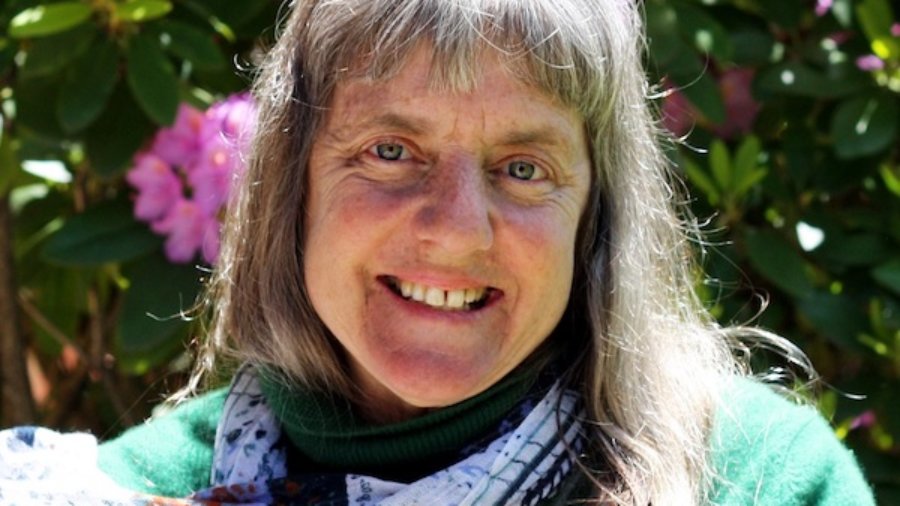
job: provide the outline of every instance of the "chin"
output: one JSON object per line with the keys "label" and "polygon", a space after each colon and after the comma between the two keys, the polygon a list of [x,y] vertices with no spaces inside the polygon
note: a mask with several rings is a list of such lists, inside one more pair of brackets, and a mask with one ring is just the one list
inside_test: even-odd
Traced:
{"label": "chin", "polygon": [[395,352],[381,358],[379,369],[373,376],[379,378],[378,382],[405,404],[419,408],[437,408],[455,404],[477,395],[488,388],[501,377],[491,378],[489,365],[482,360],[460,360],[421,352],[412,354]]}

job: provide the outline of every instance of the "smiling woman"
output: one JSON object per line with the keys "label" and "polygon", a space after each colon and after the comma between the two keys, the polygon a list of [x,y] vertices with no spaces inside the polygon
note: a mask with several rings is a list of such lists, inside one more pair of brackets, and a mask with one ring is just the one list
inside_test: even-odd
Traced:
{"label": "smiling woman", "polygon": [[218,368],[225,357],[239,365],[229,388],[211,391],[99,448],[99,466],[122,486],[148,493],[239,503],[344,504],[558,504],[580,501],[601,504],[869,504],[874,502],[856,463],[812,408],[791,404],[748,375],[748,350],[754,344],[777,350],[811,374],[806,358],[782,339],[755,328],[718,328],[692,291],[697,271],[691,255],[692,228],[677,213],[679,184],[670,176],[647,98],[648,88],[641,64],[642,31],[639,6],[624,0],[563,1],[521,0],[297,0],[255,84],[260,116],[251,164],[228,222],[210,298],[216,317],[194,380]]}
{"label": "smiling woman", "polygon": [[508,374],[549,336],[565,311],[572,282],[576,229],[586,205],[591,178],[588,148],[579,115],[512,77],[493,52],[476,57],[475,65],[482,70],[469,91],[448,93],[430,89],[431,48],[421,44],[393,78],[382,82],[356,78],[338,84],[325,123],[316,137],[310,155],[304,270],[307,291],[316,313],[346,351],[352,380],[361,387],[369,417],[381,420],[414,416],[424,409],[450,405],[479,394]]}

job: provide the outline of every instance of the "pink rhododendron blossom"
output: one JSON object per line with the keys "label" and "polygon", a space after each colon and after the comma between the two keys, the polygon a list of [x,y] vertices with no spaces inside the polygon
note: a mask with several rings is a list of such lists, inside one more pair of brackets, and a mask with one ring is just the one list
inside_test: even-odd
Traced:
{"label": "pink rhododendron blossom", "polygon": [[759,103],[753,98],[751,88],[755,70],[746,68],[737,68],[724,71],[719,77],[719,87],[726,115],[725,121],[720,124],[713,124],[703,117],[678,89],[672,88],[668,91],[661,108],[661,118],[665,127],[675,135],[680,137],[688,133],[695,123],[700,124],[713,131],[717,136],[727,139],[750,132],[760,108]]}
{"label": "pink rhododendron blossom", "polygon": [[661,119],[664,127],[677,137],[682,137],[690,132],[695,123],[696,115],[696,111],[686,97],[679,89],[672,87],[667,90],[661,108]]}
{"label": "pink rhododendron blossom", "polygon": [[214,215],[222,205],[228,201],[232,180],[238,170],[240,160],[233,145],[223,138],[214,136],[207,140],[204,150],[192,172],[188,175],[188,179],[194,191],[194,198],[200,207],[208,214]]}
{"label": "pink rhododendron blossom", "polygon": [[884,61],[877,56],[873,54],[861,56],[856,59],[856,64],[859,69],[869,72],[872,71],[880,70],[884,68]]}
{"label": "pink rhododendron blossom", "polygon": [[221,224],[217,221],[209,221],[205,230],[204,231],[203,239],[201,245],[201,253],[204,260],[210,264],[214,264],[217,260],[220,249],[220,234]]}
{"label": "pink rhododendron blossom", "polygon": [[890,33],[895,37],[900,37],[900,22],[896,22],[891,25]]}
{"label": "pink rhododendron blossom", "polygon": [[239,94],[215,104],[204,113],[186,105],[181,105],[174,125],[159,131],[148,149],[135,155],[134,165],[125,178],[137,191],[135,202],[135,217],[148,223],[153,231],[167,237],[163,251],[172,262],[183,263],[192,261],[199,252],[206,263],[214,263],[218,255],[220,226],[219,219],[232,194],[231,187],[244,171],[244,152],[248,148],[255,118],[255,107],[248,94]]}
{"label": "pink rhododendron blossom", "polygon": [[833,5],[833,0],[816,0],[816,4],[814,10],[816,15],[820,17],[828,13],[831,9]]}
{"label": "pink rhododendron blossom", "polygon": [[151,151],[170,164],[188,167],[192,166],[201,149],[201,139],[199,135],[205,121],[204,113],[186,104],[180,104],[174,124],[169,128],[161,129],[155,137]]}
{"label": "pink rhododendron blossom", "polygon": [[181,196],[183,193],[182,184],[179,178],[164,160],[152,153],[142,153],[137,156],[135,166],[126,176],[127,181],[139,191],[135,203],[135,217],[144,221],[152,221],[162,218]]}
{"label": "pink rhododendron blossom", "polygon": [[156,232],[168,236],[164,246],[164,250],[168,258],[174,262],[182,263],[187,262],[194,258],[203,245],[204,238],[210,228],[215,229],[218,225],[216,218],[203,212],[195,202],[185,199],[180,199],[172,208],[165,218],[151,224],[151,228]]}
{"label": "pink rhododendron blossom", "polygon": [[719,83],[726,114],[726,119],[724,123],[713,127],[713,132],[720,137],[728,139],[740,134],[745,134],[751,131],[761,105],[753,98],[751,88],[755,70],[747,68],[736,68],[727,70],[720,76]]}

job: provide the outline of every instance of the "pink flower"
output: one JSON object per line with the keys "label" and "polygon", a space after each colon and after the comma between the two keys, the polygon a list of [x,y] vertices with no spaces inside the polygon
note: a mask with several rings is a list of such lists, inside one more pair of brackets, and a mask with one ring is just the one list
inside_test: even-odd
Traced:
{"label": "pink flower", "polygon": [[867,410],[852,420],[850,425],[849,430],[853,430],[861,428],[869,428],[873,426],[877,421],[877,416],[873,410]]}
{"label": "pink flower", "polygon": [[201,248],[201,255],[208,264],[215,264],[219,254],[220,248],[220,231],[221,227],[219,221],[211,221],[208,225],[204,233]]}
{"label": "pink flower", "polygon": [[713,127],[713,132],[720,137],[728,139],[740,134],[748,133],[752,128],[761,105],[753,98],[751,87],[754,75],[754,70],[749,68],[736,68],[727,70],[720,76],[719,85],[726,112],[726,119],[724,123]]}
{"label": "pink flower", "polygon": [[833,5],[833,0],[816,0],[815,13],[819,17],[823,16],[828,13],[831,9]]}
{"label": "pink flower", "polygon": [[218,223],[216,218],[206,214],[192,201],[185,199],[180,199],[172,208],[167,216],[163,219],[152,223],[151,227],[155,232],[168,235],[164,245],[165,254],[172,262],[179,263],[190,262],[201,248],[205,236],[211,229],[217,232]]}
{"label": "pink flower", "polygon": [[694,126],[696,118],[696,111],[692,105],[678,88],[672,87],[667,90],[661,109],[661,119],[663,124],[671,133],[677,137],[682,137],[690,132]]}
{"label": "pink flower", "polygon": [[152,221],[163,217],[179,198],[183,195],[182,183],[169,165],[165,161],[151,153],[142,153],[137,156],[135,167],[127,173],[126,179],[138,192],[134,212],[136,218],[145,221]]}
{"label": "pink flower", "polygon": [[215,215],[218,211],[228,200],[232,183],[241,165],[237,151],[227,140],[220,136],[213,136],[206,141],[203,152],[196,165],[187,177],[194,191],[194,198],[203,211],[210,215]]}
{"label": "pink flower", "polygon": [[228,97],[226,100],[219,102],[208,109],[206,113],[207,118],[201,135],[205,140],[212,136],[222,136],[237,143],[245,142],[252,136],[255,125],[255,118],[256,110],[255,105],[248,93],[243,93]]}
{"label": "pink flower", "polygon": [[859,69],[868,72],[880,70],[884,68],[884,61],[877,56],[873,54],[861,56],[856,59],[856,64]]}
{"label": "pink flower", "polygon": [[895,37],[900,37],[900,22],[896,22],[892,24],[890,31],[891,35]]}
{"label": "pink flower", "polygon": [[[219,218],[222,208],[228,204],[231,187],[244,171],[244,160],[242,153],[248,148],[254,125],[255,107],[248,94],[239,94],[213,105],[207,112],[201,112],[187,105],[181,105],[174,124],[158,132],[150,148],[135,155],[135,166],[125,177],[138,191],[135,207],[135,217],[149,223],[154,232],[167,236],[164,247],[165,254],[172,262],[183,263],[192,260],[199,251],[205,261],[212,263],[216,260],[219,250]],[[190,187],[184,188],[183,181]]]}
{"label": "pink flower", "polygon": [[180,104],[175,121],[171,127],[161,129],[157,134],[151,147],[151,151],[172,165],[179,166],[186,170],[194,163],[201,149],[201,141],[199,134],[204,124],[204,113],[187,104]]}

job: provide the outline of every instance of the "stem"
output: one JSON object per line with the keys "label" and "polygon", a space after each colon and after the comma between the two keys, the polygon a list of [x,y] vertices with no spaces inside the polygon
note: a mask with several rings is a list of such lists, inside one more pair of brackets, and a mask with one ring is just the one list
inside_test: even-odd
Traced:
{"label": "stem", "polygon": [[16,283],[14,273],[14,260],[12,238],[12,218],[9,205],[8,195],[2,195],[0,199],[0,383],[2,389],[0,426],[31,424],[36,423],[36,412],[25,365],[24,340],[19,318]]}

